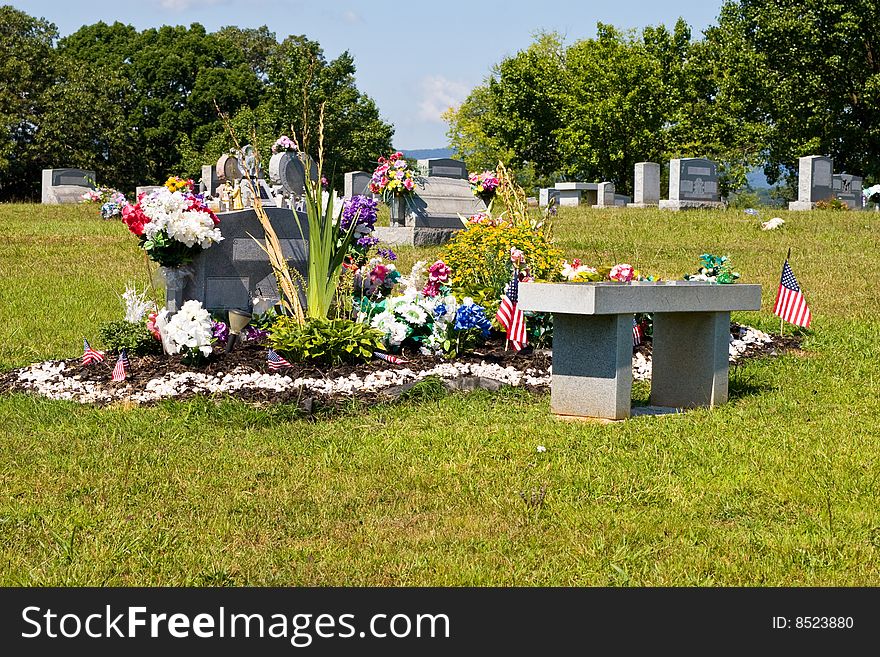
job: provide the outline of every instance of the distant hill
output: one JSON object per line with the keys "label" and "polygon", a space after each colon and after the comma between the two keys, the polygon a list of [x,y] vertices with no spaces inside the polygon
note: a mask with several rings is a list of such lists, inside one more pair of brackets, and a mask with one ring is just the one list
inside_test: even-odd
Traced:
{"label": "distant hill", "polygon": [[401,150],[405,157],[411,159],[447,158],[451,158],[453,153],[453,149],[443,148],[435,148],[431,149]]}
{"label": "distant hill", "polygon": [[771,187],[765,176],[761,167],[757,167],[746,175],[748,183],[753,189],[767,188]]}

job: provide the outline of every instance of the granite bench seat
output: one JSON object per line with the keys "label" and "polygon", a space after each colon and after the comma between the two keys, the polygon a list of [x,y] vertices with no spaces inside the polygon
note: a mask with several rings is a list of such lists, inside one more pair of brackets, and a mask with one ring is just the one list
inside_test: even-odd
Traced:
{"label": "granite bench seat", "polygon": [[519,306],[523,310],[554,313],[554,338],[551,386],[551,410],[557,415],[620,419],[629,418],[631,409],[632,371],[632,316],[636,313],[652,312],[654,325],[651,402],[653,406],[677,408],[710,407],[727,402],[730,311],[739,310],[760,310],[762,286],[738,284],[728,285],[682,281],[603,283],[522,283],[519,288]]}

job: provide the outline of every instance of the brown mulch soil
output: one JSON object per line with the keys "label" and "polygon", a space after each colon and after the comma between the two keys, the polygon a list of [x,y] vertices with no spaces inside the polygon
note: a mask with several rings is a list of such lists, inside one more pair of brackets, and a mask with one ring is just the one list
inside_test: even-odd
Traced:
{"label": "brown mulch soil", "polygon": [[[229,373],[238,367],[250,372],[271,373],[266,358],[268,348],[264,345],[244,344],[227,353],[218,347],[206,362],[194,365],[184,365],[180,356],[130,356],[131,365],[125,384],[112,384],[109,379],[116,359],[111,353],[107,355],[105,362],[83,367],[79,358],[65,360],[67,376],[78,376],[81,380],[100,382],[110,385],[129,385],[135,390],[143,390],[148,381],[168,374],[191,371],[214,375]],[[275,372],[295,379],[300,377],[334,379],[355,373],[362,377],[371,372],[393,368],[408,368],[414,371],[428,369],[445,361],[441,358],[407,351],[399,355],[407,359],[406,363],[395,365],[376,358],[364,363],[331,366],[299,363]],[[473,352],[458,356],[456,362],[477,363],[486,362],[523,371],[530,369],[545,371],[550,366],[551,356],[548,350],[527,348],[518,354],[506,349],[502,337],[493,336],[486,344]],[[317,398],[301,391],[293,390],[281,392],[257,389],[246,389],[236,392],[234,398],[262,405],[272,403],[294,403],[310,414],[315,407],[338,407],[350,402],[351,396],[333,398],[321,396]],[[747,352],[738,358],[739,363],[754,358],[799,350],[801,342],[799,335],[775,337],[773,343],[750,346]],[[408,384],[381,392],[366,392],[356,395],[358,399],[368,402],[397,397],[413,385]],[[491,388],[491,381],[469,377],[474,380],[448,383],[446,387],[456,389]],[[0,373],[0,393],[18,389],[16,370]],[[636,350],[650,359],[651,341],[649,337]],[[183,399],[194,396],[190,391],[176,398]],[[739,327],[732,324],[732,330]]]}

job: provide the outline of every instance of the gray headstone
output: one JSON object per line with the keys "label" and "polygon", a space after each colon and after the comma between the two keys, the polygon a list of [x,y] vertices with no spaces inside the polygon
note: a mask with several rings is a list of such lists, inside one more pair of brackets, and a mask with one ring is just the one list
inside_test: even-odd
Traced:
{"label": "gray headstone", "polygon": [[228,180],[230,183],[241,178],[242,176],[238,158],[233,155],[225,154],[218,159],[216,166],[217,175],[220,182],[224,182]]}
{"label": "gray headstone", "polygon": [[41,200],[43,204],[58,204],[77,203],[82,200],[82,195],[89,190],[95,189],[95,172],[93,171],[71,168],[61,168],[59,169],[43,169],[41,180],[42,185]]}
{"label": "gray headstone", "polygon": [[437,177],[454,178],[467,180],[468,176],[467,168],[464,162],[452,159],[442,158],[435,158],[433,159],[425,159],[417,161],[419,166],[427,177]]}
{"label": "gray headstone", "polygon": [[364,171],[353,171],[344,174],[344,198],[350,198],[356,195],[364,195],[371,196],[372,194],[369,189],[369,185],[372,175]]}
{"label": "gray headstone", "polygon": [[598,183],[597,196],[597,207],[603,208],[608,207],[613,207],[616,205],[615,200],[615,185],[611,182]]}
{"label": "gray headstone", "polygon": [[214,165],[203,165],[201,168],[201,177],[199,183],[199,193],[205,193],[213,197],[216,196],[217,187],[219,186],[219,179]]}
{"label": "gray headstone", "polygon": [[670,177],[669,200],[682,201],[700,201],[721,202],[718,184],[717,166],[715,162],[701,158],[682,158],[670,160]]}
{"label": "gray headstone", "polygon": [[798,184],[798,200],[789,203],[789,210],[811,210],[816,202],[830,199],[835,197],[835,192],[833,188],[833,159],[822,156],[804,156],[799,159]]}
{"label": "gray headstone", "polygon": [[652,162],[640,162],[635,164],[634,193],[633,204],[658,205],[660,198],[660,164]]}
{"label": "gray headstone", "polygon": [[832,187],[836,198],[846,203],[850,209],[863,209],[864,203],[862,192],[863,178],[847,174],[834,174],[832,181]]}
{"label": "gray headstone", "polygon": [[448,228],[463,228],[462,217],[466,219],[471,215],[486,212],[487,208],[484,202],[473,194],[468,180],[439,177],[426,177],[417,189],[417,195],[411,199],[408,208],[407,225],[419,227]]}
{"label": "gray headstone", "polygon": [[160,185],[158,186],[140,186],[136,187],[135,199],[137,199],[144,193],[148,194],[154,191],[159,190],[165,187]]}
{"label": "gray headstone", "polygon": [[[303,196],[305,189],[305,168],[301,159],[297,154],[290,152],[280,152],[271,157],[269,167],[269,173],[271,182],[276,185],[280,185],[286,194],[296,197]],[[317,166],[314,161],[310,160],[312,181],[317,180]]]}
{"label": "gray headstone", "polygon": [[539,195],[538,199],[539,207],[548,207],[551,198],[556,198],[558,202],[559,191],[553,188],[540,188],[539,191]]}
{"label": "gray headstone", "polygon": [[[201,252],[193,262],[194,275],[186,281],[183,290],[183,301],[193,299],[201,301],[204,307],[212,311],[235,309],[251,311],[251,298],[258,296],[273,296],[278,299],[277,285],[268,257],[253,238],[264,244],[264,231],[253,209],[246,209],[219,214],[221,230],[224,240]],[[306,234],[304,240],[291,210],[267,206],[265,210],[282,246],[282,250],[292,268],[307,276],[308,222],[304,214],[300,213],[300,222]]]}
{"label": "gray headstone", "polygon": [[557,203],[561,206],[577,206],[581,204],[592,206],[597,204],[598,183],[572,182],[558,182],[554,188],[558,193]]}

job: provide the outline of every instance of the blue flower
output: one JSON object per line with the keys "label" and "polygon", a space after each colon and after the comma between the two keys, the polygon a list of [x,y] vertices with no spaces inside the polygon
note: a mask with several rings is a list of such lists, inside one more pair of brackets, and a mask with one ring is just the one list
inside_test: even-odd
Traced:
{"label": "blue flower", "polygon": [[473,303],[463,304],[457,309],[454,326],[454,330],[461,330],[480,329],[484,338],[489,337],[491,325],[491,321],[487,318],[483,307]]}
{"label": "blue flower", "polygon": [[446,315],[447,311],[445,304],[441,303],[436,305],[434,309],[434,313],[436,317],[442,317]]}

